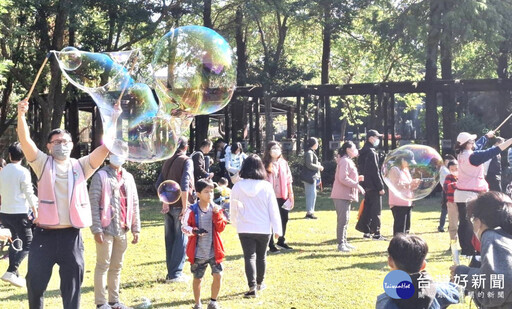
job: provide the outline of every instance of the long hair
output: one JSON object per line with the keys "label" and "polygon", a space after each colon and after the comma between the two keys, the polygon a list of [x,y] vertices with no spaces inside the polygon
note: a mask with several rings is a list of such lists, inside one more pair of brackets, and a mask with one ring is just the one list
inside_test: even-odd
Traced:
{"label": "long hair", "polygon": [[312,148],[315,144],[318,144],[318,139],[314,137],[311,137],[307,140],[306,145],[306,150],[308,150]]}
{"label": "long hair", "polygon": [[279,143],[276,141],[270,141],[266,146],[263,158],[263,163],[267,173],[271,173],[272,171],[272,159],[270,154],[272,147],[277,146],[281,147],[280,143]]}
{"label": "long hair", "polygon": [[461,153],[465,150],[468,143],[469,142],[462,143],[464,144],[460,144],[460,142],[457,142],[455,146],[454,147],[455,152],[457,155]]}

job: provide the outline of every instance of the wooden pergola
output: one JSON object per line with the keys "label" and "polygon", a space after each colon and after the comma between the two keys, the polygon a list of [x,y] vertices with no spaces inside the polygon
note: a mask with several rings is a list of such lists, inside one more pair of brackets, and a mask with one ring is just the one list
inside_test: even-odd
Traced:
{"label": "wooden pergola", "polygon": [[[430,90],[439,93],[451,93],[453,98],[461,98],[458,108],[467,108],[468,92],[512,92],[512,79],[476,79],[472,80],[439,80],[429,84],[424,81],[414,82],[397,82],[369,83],[338,85],[307,85],[296,87],[290,87],[272,94],[272,98],[294,98],[283,103],[278,100],[272,103],[272,115],[287,114],[287,138],[295,137],[297,155],[300,151],[302,139],[310,137],[306,124],[311,120],[315,121],[315,128],[321,128],[323,144],[327,146],[332,137],[332,130],[325,112],[319,114],[320,109],[325,111],[326,98],[357,95],[369,97],[370,107],[367,127],[377,128],[384,133],[384,150],[387,151],[389,146],[389,136],[391,136],[391,149],[397,146],[394,127],[395,94],[425,93]],[[263,99],[263,89],[259,86],[243,86],[236,89],[230,104],[247,104],[249,128],[249,144],[261,150],[261,130],[260,119],[265,113]],[[96,147],[101,139],[101,121],[98,110],[93,100],[85,94],[74,102],[68,102],[65,112],[65,118],[66,128],[72,133],[74,141],[78,142],[79,125],[78,116],[79,111],[91,112],[93,116],[92,133],[92,149]],[[31,104],[32,111],[29,120],[32,124],[33,131],[37,132],[40,125],[39,107],[35,104]],[[223,110],[209,116],[225,121],[227,133],[230,129],[230,112],[229,105]],[[314,119],[309,119],[305,110],[310,102],[317,106]],[[328,147],[324,147],[323,154],[329,154]]]}

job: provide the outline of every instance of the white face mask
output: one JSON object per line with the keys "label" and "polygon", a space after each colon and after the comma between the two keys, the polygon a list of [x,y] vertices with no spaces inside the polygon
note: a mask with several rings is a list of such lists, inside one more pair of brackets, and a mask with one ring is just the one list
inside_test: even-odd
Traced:
{"label": "white face mask", "polygon": [[373,143],[374,148],[375,147],[378,147],[380,143],[380,139],[376,139]]}
{"label": "white face mask", "polygon": [[60,161],[63,161],[69,158],[71,153],[73,144],[72,143],[68,143],[66,144],[62,144],[54,145],[52,149],[52,156],[56,159]]}
{"label": "white face mask", "polygon": [[273,158],[277,158],[281,156],[281,150],[279,149],[271,149],[270,154],[271,157]]}
{"label": "white face mask", "polygon": [[117,156],[118,155],[111,154],[109,160],[112,165],[119,167],[120,167],[127,161],[124,158]]}

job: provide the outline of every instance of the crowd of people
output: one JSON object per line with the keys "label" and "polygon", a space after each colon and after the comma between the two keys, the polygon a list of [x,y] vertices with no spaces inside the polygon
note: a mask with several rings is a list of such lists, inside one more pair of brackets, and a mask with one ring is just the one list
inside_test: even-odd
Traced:
{"label": "crowd of people", "polygon": [[[10,246],[8,269],[1,279],[19,287],[27,287],[30,309],[44,307],[44,295],[55,264],[59,264],[63,309],[80,308],[80,290],[84,275],[84,249],[81,229],[89,227],[96,243],[96,264],[94,274],[94,299],[98,309],[128,309],[120,300],[120,276],[131,233],[131,244],[138,244],[141,224],[137,186],[133,177],[123,166],[126,161],[102,146],[78,160],[70,157],[73,144],[68,131],[57,129],[50,132],[46,145],[49,155],[41,151],[30,137],[25,117],[29,103],[23,101],[18,104],[18,142],[9,147],[9,162],[0,172],[1,222],[22,245],[18,248]],[[210,266],[213,279],[208,309],[221,308],[218,300],[222,284],[225,253],[221,234],[230,222],[236,230],[243,253],[248,290],[243,297],[252,298],[265,289],[266,261],[267,252],[277,253],[281,250],[293,250],[285,238],[289,213],[295,206],[292,173],[277,141],[267,143],[262,157],[255,154],[245,155],[241,143],[226,144],[222,139],[213,144],[209,139],[201,142],[198,149],[189,156],[189,141],[182,136],[178,142],[176,153],[164,163],[155,185],[171,180],[180,185],[180,197],[173,203],[161,203],[165,229],[166,283],[185,282],[191,280],[184,270],[186,259],[190,264],[195,309],[201,308],[201,285],[206,269]],[[512,145],[512,140],[498,140],[492,131],[476,141],[476,136],[462,131],[457,138],[456,156],[445,156],[445,167],[441,170],[442,208],[438,231],[443,232],[447,214],[451,245],[459,241],[462,255],[473,256],[470,266],[455,265],[450,269],[453,281],[463,275],[504,274],[506,285],[504,298],[490,299],[491,288],[481,287],[475,301],[482,307],[510,308],[512,304],[512,267],[512,199],[501,192],[498,164],[500,152]],[[359,202],[359,194],[365,197],[356,226],[364,238],[382,241],[387,240],[381,233],[382,197],[386,194],[377,151],[382,134],[375,130],[369,130],[361,150],[351,141],[344,142],[337,152],[335,176],[331,194],[337,217],[336,240],[338,251],[349,252],[357,249],[348,242],[347,233],[352,203]],[[389,190],[389,204],[394,218],[393,235],[388,248],[388,263],[391,270],[403,270],[409,274],[415,289],[414,295],[406,300],[396,300],[383,293],[377,298],[377,308],[444,308],[459,301],[460,295],[455,283],[435,283],[425,270],[428,245],[421,237],[410,235],[412,206],[410,200]],[[300,178],[304,185],[306,205],[306,219],[316,219],[315,206],[318,186],[324,169],[317,156],[318,140],[310,137],[306,142],[303,166]],[[413,154],[405,151],[397,157],[387,175],[407,192],[415,189],[420,183],[410,175],[409,166],[416,164]],[[24,157],[37,177],[37,198],[34,193],[29,170],[20,165]],[[26,281],[18,271],[19,265],[28,256]],[[213,150],[219,166],[218,174],[210,171],[214,161],[208,154]],[[420,284],[420,279],[431,283],[429,290]],[[491,148],[483,148],[493,138]],[[92,177],[89,189],[86,180]],[[107,158],[109,163],[101,167]]]}

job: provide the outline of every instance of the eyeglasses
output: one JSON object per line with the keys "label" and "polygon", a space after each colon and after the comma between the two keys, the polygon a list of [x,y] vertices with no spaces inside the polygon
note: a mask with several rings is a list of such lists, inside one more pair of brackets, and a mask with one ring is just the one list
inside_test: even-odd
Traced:
{"label": "eyeglasses", "polygon": [[56,145],[66,145],[70,143],[72,143],[72,141],[63,139],[58,139],[60,140],[54,140],[50,142],[51,144]]}

